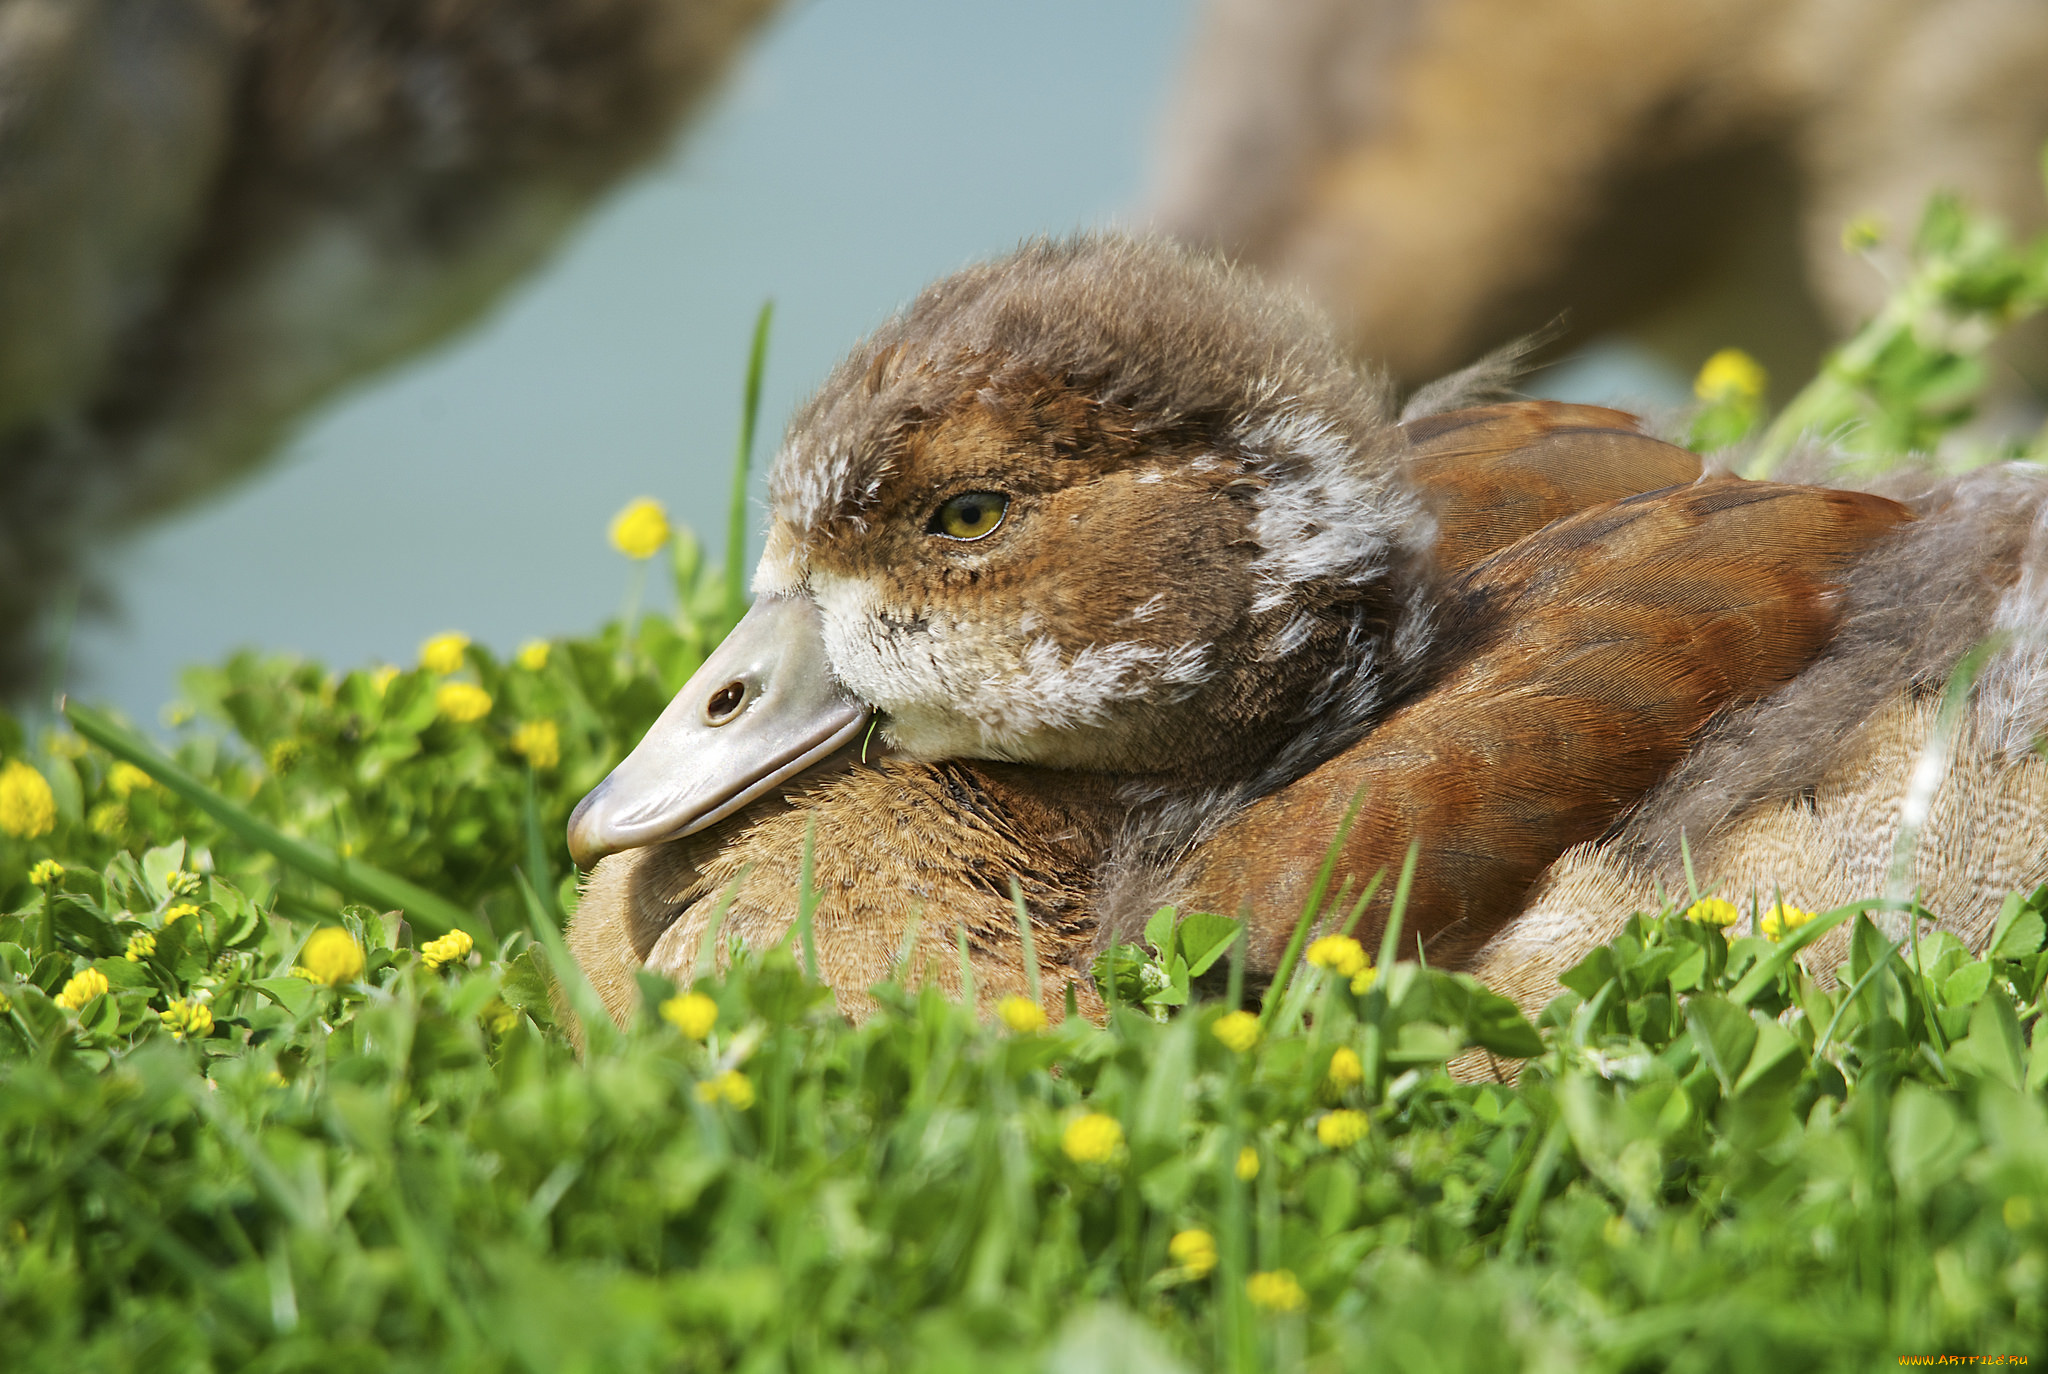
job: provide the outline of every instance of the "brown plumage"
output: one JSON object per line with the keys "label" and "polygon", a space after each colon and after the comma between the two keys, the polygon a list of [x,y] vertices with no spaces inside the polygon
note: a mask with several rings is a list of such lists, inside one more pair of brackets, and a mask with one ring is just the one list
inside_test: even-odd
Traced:
{"label": "brown plumage", "polygon": [[[1398,867],[1411,839],[1421,846],[1405,927],[1437,963],[1463,963],[1518,909],[1529,886],[1567,847],[1599,836],[1679,761],[1716,714],[1766,695],[1808,666],[1835,629],[1837,581],[1872,542],[1910,516],[1896,502],[1858,493],[1722,479],[1614,501],[1546,526],[1456,579],[1446,596],[1446,670],[1351,749],[1244,811],[1197,850],[1183,901],[1198,909],[1267,913],[1254,923],[1253,968],[1273,968],[1290,931],[1284,915],[1301,910],[1332,837],[1331,821],[1358,795],[1361,807],[1333,876],[1362,885],[1378,871]],[[1384,920],[1390,885],[1370,913],[1368,932]]]}
{"label": "brown plumage", "polygon": [[[688,976],[720,893],[735,892],[721,929],[756,946],[788,936],[807,835],[815,850],[820,971],[852,1011],[901,955],[918,975],[957,987],[960,938],[984,1000],[1027,986],[1009,889],[1023,890],[1049,1013],[1070,984],[1086,1006],[1088,956],[1166,900],[1232,909],[1251,897],[1254,973],[1267,966],[1299,909],[1298,895],[1361,781],[1375,782],[1345,860],[1358,880],[1419,836],[1437,851],[1416,909],[1446,960],[1474,958],[1533,929],[1516,916],[1532,881],[1573,844],[1628,832],[1629,811],[1690,750],[1712,758],[1733,720],[1761,739],[1846,611],[1853,641],[1877,587],[1937,547],[1890,502],[1851,493],[1697,478],[1698,460],[1646,436],[1616,411],[1527,403],[1456,409],[1485,379],[1430,390],[1398,424],[1384,390],[1345,361],[1313,316],[1211,261],[1139,241],[1094,239],[1040,246],[939,284],[848,359],[796,420],[772,480],[772,520],[751,614],[571,825],[579,858],[597,863],[571,938],[617,1013],[630,1006],[635,966]],[[1797,764],[1749,751],[1774,799],[1810,780]],[[867,767],[850,747],[870,718],[895,757]],[[1857,658],[1878,699],[1902,678]]]}

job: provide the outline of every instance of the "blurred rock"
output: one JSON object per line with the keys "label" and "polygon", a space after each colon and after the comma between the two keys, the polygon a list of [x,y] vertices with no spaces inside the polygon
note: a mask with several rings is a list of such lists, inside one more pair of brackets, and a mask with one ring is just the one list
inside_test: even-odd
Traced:
{"label": "blurred rock", "polygon": [[466,326],[544,258],[604,189],[663,150],[778,0],[0,0],[0,692],[18,692],[36,678],[33,623],[39,607],[80,575],[80,547],[206,491],[267,458],[321,398]]}
{"label": "blurred rock", "polygon": [[[1361,353],[1386,362],[1402,382],[1415,385],[1568,312],[1575,342],[1621,328],[1689,372],[1713,349],[1736,343],[1757,354],[1786,385],[1810,375],[1820,350],[1873,312],[1887,291],[1884,276],[1840,247],[1844,223],[1873,212],[1890,232],[1875,258],[1896,267],[1929,192],[1948,188],[2030,230],[2046,220],[2040,155],[2048,130],[2048,6],[2036,0],[1552,0],[1212,0],[1176,101],[1152,207],[1163,228],[1297,278],[1344,321]],[[2037,391],[2048,391],[2048,352],[2039,329],[2005,354]]]}

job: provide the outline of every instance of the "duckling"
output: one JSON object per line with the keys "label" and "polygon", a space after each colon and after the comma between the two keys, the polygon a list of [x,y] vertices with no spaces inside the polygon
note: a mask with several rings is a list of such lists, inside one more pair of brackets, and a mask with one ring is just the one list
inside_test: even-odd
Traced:
{"label": "duckling", "polygon": [[[724,931],[756,944],[788,933],[802,854],[812,854],[820,966],[849,1010],[898,962],[987,999],[1031,984],[1011,896],[1022,893],[1049,1012],[1072,985],[1077,1006],[1092,998],[1084,966],[1133,891],[1196,890],[1231,869],[1230,836],[1273,802],[1325,844],[1337,817],[1318,769],[1364,750],[1352,771],[1417,786],[1469,786],[1469,759],[1425,750],[1430,722],[1482,713],[1490,683],[1512,683],[1524,708],[1559,699],[1531,682],[1623,669],[1647,683],[1590,699],[1659,726],[1639,741],[1636,720],[1591,743],[1555,727],[1519,742],[1582,754],[1568,826],[1550,822],[1522,887],[1573,840],[1599,834],[1722,708],[1757,697],[1802,669],[1833,627],[1830,578],[1906,513],[1880,498],[1723,480],[1556,523],[1569,509],[1699,475],[1698,461],[1590,408],[1523,406],[1396,418],[1384,387],[1352,367],[1307,310],[1208,259],[1138,240],[1098,238],[1043,245],[938,284],[848,359],[795,421],[771,479],[772,523],[751,614],[570,824],[572,851],[595,871],[571,940],[609,997],[628,998],[632,964],[686,972],[725,889]],[[1597,637],[1514,632],[1514,621],[1596,613],[1617,595],[1660,610],[1645,626],[1609,615],[1599,631],[1629,646],[1600,657]],[[1764,533],[1788,540],[1783,556],[1714,568],[1703,552],[1715,529],[1738,540]],[[874,727],[897,758],[820,780],[807,772]],[[1429,394],[1425,413],[1485,387],[1475,376]],[[1606,538],[1624,539],[1635,560],[1601,554]],[[1553,574],[1577,558],[1597,570],[1577,579]]]}

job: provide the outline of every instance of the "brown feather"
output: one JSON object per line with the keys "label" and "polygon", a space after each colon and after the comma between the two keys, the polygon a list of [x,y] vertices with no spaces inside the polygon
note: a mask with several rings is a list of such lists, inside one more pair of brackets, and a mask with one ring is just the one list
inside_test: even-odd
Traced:
{"label": "brown feather", "polygon": [[1404,467],[1439,524],[1434,561],[1446,572],[1461,571],[1552,522],[1605,501],[1696,480],[1703,469],[1698,455],[1643,434],[1634,416],[1602,407],[1547,401],[1526,401],[1470,408],[1422,417],[1400,426],[1410,446]]}
{"label": "brown feather", "polygon": [[[1337,876],[1361,884],[1420,842],[1423,854],[1405,920],[1438,961],[1455,961],[1482,943],[1516,908],[1536,876],[1568,846],[1601,834],[1676,762],[1716,712],[1766,694],[1795,675],[1823,648],[1835,625],[1837,581],[1862,550],[1911,515],[1893,502],[1858,493],[1721,479],[1617,500],[1547,527],[1476,567],[1452,588],[1454,637],[1434,684],[1351,749],[1243,813],[1202,846],[1188,900],[1200,909],[1254,912],[1253,967],[1273,967],[1347,806],[1362,793],[1361,811],[1338,862]],[[1390,891],[1383,891],[1372,919],[1382,921]]]}

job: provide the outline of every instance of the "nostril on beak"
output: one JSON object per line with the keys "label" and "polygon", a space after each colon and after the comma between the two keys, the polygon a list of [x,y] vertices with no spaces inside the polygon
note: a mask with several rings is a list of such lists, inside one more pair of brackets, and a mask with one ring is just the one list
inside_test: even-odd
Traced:
{"label": "nostril on beak", "polygon": [[746,700],[746,683],[736,680],[727,683],[714,693],[706,704],[704,716],[707,723],[713,726],[723,725],[736,715]]}

